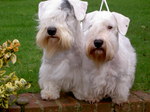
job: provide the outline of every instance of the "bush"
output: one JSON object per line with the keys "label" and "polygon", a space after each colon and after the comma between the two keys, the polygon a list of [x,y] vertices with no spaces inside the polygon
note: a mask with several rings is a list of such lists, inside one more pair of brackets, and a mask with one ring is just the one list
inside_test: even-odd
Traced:
{"label": "bush", "polygon": [[[13,62],[11,63],[15,64],[17,60],[17,57],[15,53],[18,52],[19,48],[18,48],[20,45],[19,41],[16,39],[11,42],[10,40],[7,41],[1,45],[0,46],[0,108],[8,108],[9,104],[9,99],[11,95],[17,95],[17,92],[22,89],[25,89],[30,88],[30,84],[24,79],[22,78],[18,78],[15,73],[16,72],[9,73],[11,74],[6,75],[6,71],[4,69],[5,67],[9,67],[9,62]],[[13,102],[15,102],[16,98],[14,101],[10,101]]]}

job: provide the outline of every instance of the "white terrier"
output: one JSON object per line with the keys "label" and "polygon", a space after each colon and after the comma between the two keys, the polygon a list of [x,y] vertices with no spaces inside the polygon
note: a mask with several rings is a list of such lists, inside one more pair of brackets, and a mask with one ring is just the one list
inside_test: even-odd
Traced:
{"label": "white terrier", "polygon": [[61,89],[62,90],[67,91],[74,91],[75,87],[77,88],[80,84],[77,80],[81,78],[77,75],[79,75],[81,71],[81,58],[80,47],[81,43],[80,43],[82,35],[80,24],[80,21],[84,19],[86,12],[87,6],[87,2],[85,2],[78,0],[47,0],[49,1],[44,1],[39,3],[39,9],[38,13],[39,21],[39,31],[37,34],[36,39],[38,45],[42,48],[44,53],[43,52],[42,64],[40,68],[39,79],[39,84],[41,89],[41,95],[42,99],[50,100],[59,98]]}
{"label": "white terrier", "polygon": [[135,51],[130,42],[129,39],[124,36],[126,34],[130,19],[118,13],[105,11],[96,11],[88,14],[83,22],[83,29],[85,33],[85,36],[83,40],[83,51],[84,55],[83,60],[83,85],[84,86],[83,97],[80,99],[86,100],[90,102],[97,102],[103,98],[107,96],[111,97],[113,102],[119,104],[124,102],[127,101],[129,94],[129,90],[131,87],[133,83],[136,63],[136,56]]}

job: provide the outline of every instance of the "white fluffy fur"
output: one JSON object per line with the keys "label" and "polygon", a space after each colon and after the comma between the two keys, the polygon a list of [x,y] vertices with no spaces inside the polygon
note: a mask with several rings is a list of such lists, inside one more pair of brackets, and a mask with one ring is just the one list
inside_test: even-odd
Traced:
{"label": "white fluffy fur", "polygon": [[[68,4],[64,4],[63,9],[61,9],[62,2],[67,1],[67,0],[48,0],[50,1],[45,1],[40,3],[39,6],[39,10],[38,14],[39,20],[39,31],[37,34],[36,38],[37,43],[43,50],[43,56],[39,74],[39,83],[41,90],[41,95],[42,99],[50,100],[59,98],[60,94],[59,96],[61,90],[68,91],[73,91],[74,88],[79,87],[80,87],[80,83],[78,83],[78,80],[80,80],[81,64],[81,55],[80,44],[81,46],[80,40],[82,36],[81,28],[80,26],[80,22],[83,18],[85,15],[87,7],[87,2],[85,2],[77,0],[68,0],[69,2],[71,5],[72,9],[67,8]],[[55,36],[53,36],[57,38],[53,38],[47,34],[47,28],[52,26],[57,28],[57,32]],[[78,10],[75,8],[79,8],[77,9],[82,11],[81,12],[80,14],[76,14],[76,13],[74,9]]]}
{"label": "white fluffy fur", "polygon": [[[60,10],[60,5],[64,0],[48,0],[50,1],[41,2],[39,5],[39,31],[37,35],[37,44],[43,49],[43,53],[42,64],[40,68],[39,83],[41,90],[41,95],[42,99],[55,99],[59,98],[61,90],[67,91],[71,91],[77,99],[92,102],[99,101],[106,96],[110,96],[115,103],[121,103],[127,101],[130,89],[134,80],[134,76],[136,61],[136,55],[134,50],[130,43],[129,39],[124,36],[128,30],[129,19],[120,14],[116,13],[105,12],[98,12],[98,11],[88,14],[83,22],[83,28],[85,36],[82,35],[80,24],[80,20],[85,16],[86,6],[87,3],[76,0],[68,0],[73,7],[74,11],[72,12],[68,12]],[[101,60],[98,56],[104,53],[103,52],[95,51],[94,54],[90,54],[91,49],[95,49],[92,42],[96,39],[103,39],[105,43],[103,47],[104,47],[106,55],[103,55]],[[46,29],[50,26],[54,26],[59,30],[56,34],[56,38],[50,38],[46,32]],[[110,30],[107,29],[108,24],[114,27]],[[77,9],[74,8],[79,8],[80,13],[77,13]],[[94,59],[93,55],[96,55],[98,59]],[[68,17],[66,21],[66,16]]]}
{"label": "white fluffy fur", "polygon": [[[85,33],[85,36],[83,40],[83,52],[84,52],[82,69],[84,73],[83,74],[83,80],[84,90],[82,93],[82,97],[79,96],[81,99],[91,101],[93,102],[98,101],[107,96],[111,97],[113,102],[119,104],[124,102],[127,101],[129,94],[129,90],[132,86],[134,80],[134,76],[136,63],[136,56],[135,51],[130,42],[129,39],[124,36],[126,34],[129,22],[128,18],[122,15],[117,13],[104,11],[100,12],[96,11],[88,14],[83,22],[83,29]],[[96,49],[94,46],[94,40],[97,39],[101,39],[105,42],[104,43],[102,47],[106,50],[106,56],[103,58],[108,58],[102,62],[100,58],[96,60],[95,60],[88,55],[101,55],[100,51],[96,50],[93,54],[89,54],[87,50],[89,46],[92,49]],[[108,29],[108,26],[112,26],[112,29]],[[99,61],[96,63],[94,61]],[[120,21],[124,21],[125,22],[120,22]],[[116,19],[119,18],[121,19]]]}

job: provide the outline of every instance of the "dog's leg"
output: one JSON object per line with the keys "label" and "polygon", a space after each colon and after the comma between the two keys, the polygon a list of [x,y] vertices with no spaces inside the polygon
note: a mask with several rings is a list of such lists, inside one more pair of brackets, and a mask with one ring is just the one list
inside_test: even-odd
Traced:
{"label": "dog's leg", "polygon": [[42,99],[47,100],[54,100],[59,98],[60,96],[60,87],[52,81],[48,81],[50,80],[46,81],[45,80],[40,82],[44,82],[42,84],[41,97]]}
{"label": "dog's leg", "polygon": [[112,101],[115,103],[120,105],[121,104],[128,101],[129,91],[128,83],[124,82],[124,83],[119,82],[121,83],[118,83],[116,88],[115,91],[115,92],[112,97]]}

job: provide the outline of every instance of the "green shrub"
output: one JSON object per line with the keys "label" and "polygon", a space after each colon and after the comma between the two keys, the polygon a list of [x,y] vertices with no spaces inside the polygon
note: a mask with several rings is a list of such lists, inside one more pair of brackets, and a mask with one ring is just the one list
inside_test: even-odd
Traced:
{"label": "green shrub", "polygon": [[[9,73],[11,74],[6,75],[6,71],[4,69],[5,67],[9,67],[9,62],[13,62],[11,63],[15,64],[17,60],[17,57],[15,53],[20,49],[18,48],[20,45],[19,41],[16,39],[11,42],[10,40],[7,41],[1,45],[0,46],[0,108],[8,108],[8,107],[10,103],[9,104],[9,99],[11,95],[17,95],[17,92],[22,89],[25,89],[30,88],[30,84],[24,79],[22,78],[18,78],[15,73],[16,72]],[[16,100],[15,98],[14,102]]]}

